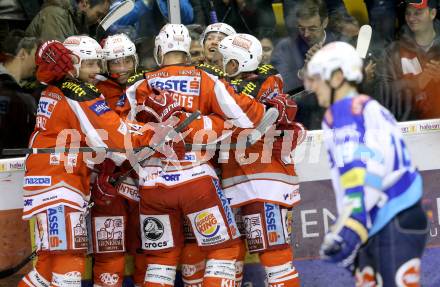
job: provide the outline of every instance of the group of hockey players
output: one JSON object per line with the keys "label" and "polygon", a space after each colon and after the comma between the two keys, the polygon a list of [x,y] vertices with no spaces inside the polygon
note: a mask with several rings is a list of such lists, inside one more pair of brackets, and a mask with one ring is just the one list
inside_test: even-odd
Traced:
{"label": "group of hockey players", "polygon": [[[93,286],[122,286],[125,268],[125,254],[135,257],[134,280],[136,286],[174,286],[176,271],[180,268],[185,286],[241,286],[246,249],[259,255],[269,286],[300,286],[299,275],[292,262],[293,256],[290,241],[292,207],[299,202],[299,187],[291,152],[304,137],[305,131],[295,120],[297,105],[283,91],[283,80],[271,65],[261,65],[262,51],[260,42],[253,35],[236,33],[232,26],[218,22],[207,27],[201,38],[206,62],[198,66],[190,65],[190,36],[184,24],[166,24],[155,38],[154,56],[159,69],[139,72],[135,46],[125,34],[110,35],[100,44],[88,36],[71,36],[63,42],[47,41],[36,51],[37,79],[47,85],[39,101],[36,126],[29,142],[32,149],[60,147],[101,147],[120,150],[156,146],[154,154],[145,161],[141,154],[113,153],[54,152],[50,154],[31,153],[27,158],[24,185],[24,219],[35,218],[35,239],[38,257],[34,269],[23,277],[18,286],[80,286],[84,274],[87,251],[93,252]],[[382,280],[384,286],[416,286],[397,283],[420,273],[420,260],[425,238],[424,214],[419,205],[422,191],[420,176],[409,160],[406,149],[392,116],[367,96],[359,96],[354,84],[362,81],[362,62],[350,45],[337,42],[324,47],[312,58],[307,69],[306,85],[317,94],[321,105],[329,108],[323,124],[331,136],[326,137],[332,168],[340,216],[333,229],[326,237],[321,249],[322,256],[347,268],[358,267],[358,283],[367,284],[362,272],[372,267],[373,280]],[[238,153],[240,140],[260,124],[270,109],[277,109],[278,115],[270,132],[275,132],[269,141],[269,134]],[[220,147],[216,152],[188,147],[225,141],[237,144],[237,150]],[[202,114],[169,140],[166,132],[185,121],[197,110]],[[384,242],[395,233],[399,233],[399,243],[391,249]],[[392,264],[383,266],[378,255],[398,259]],[[413,252],[403,256],[397,256],[409,243]],[[165,139],[164,147],[157,144]]]}

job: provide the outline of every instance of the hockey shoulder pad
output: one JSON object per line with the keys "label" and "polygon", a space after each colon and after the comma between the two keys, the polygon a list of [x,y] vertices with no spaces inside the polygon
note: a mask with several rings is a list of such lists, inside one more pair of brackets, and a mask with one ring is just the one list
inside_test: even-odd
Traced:
{"label": "hockey shoulder pad", "polygon": [[212,75],[216,76],[221,79],[222,79],[226,78],[226,74],[219,68],[209,64],[203,63],[196,66],[196,68],[198,68]]}
{"label": "hockey shoulder pad", "polygon": [[262,86],[265,80],[259,77],[257,77],[251,80],[245,80],[239,79],[230,81],[231,84],[238,93],[241,93],[252,97],[256,99]]}
{"label": "hockey shoulder pad", "polygon": [[150,71],[146,70],[143,70],[141,71],[136,73],[128,78],[127,83],[127,87],[131,86],[132,85],[140,80],[145,79],[144,74]]}
{"label": "hockey shoulder pad", "polygon": [[80,102],[92,100],[98,98],[101,94],[97,88],[93,84],[81,82],[76,80],[65,80],[55,84],[62,92],[65,96],[73,100]]}
{"label": "hockey shoulder pad", "polygon": [[267,77],[272,76],[278,75],[279,73],[275,67],[269,64],[262,64],[264,65],[260,65],[257,69],[257,71],[259,75]]}

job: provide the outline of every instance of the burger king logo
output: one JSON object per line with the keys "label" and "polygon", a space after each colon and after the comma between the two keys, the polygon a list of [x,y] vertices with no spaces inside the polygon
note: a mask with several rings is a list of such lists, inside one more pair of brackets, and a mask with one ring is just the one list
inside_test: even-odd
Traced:
{"label": "burger king logo", "polygon": [[218,232],[220,228],[218,221],[214,215],[212,213],[204,211],[200,213],[195,216],[194,221],[196,228],[199,233],[205,237],[211,237],[215,236]]}

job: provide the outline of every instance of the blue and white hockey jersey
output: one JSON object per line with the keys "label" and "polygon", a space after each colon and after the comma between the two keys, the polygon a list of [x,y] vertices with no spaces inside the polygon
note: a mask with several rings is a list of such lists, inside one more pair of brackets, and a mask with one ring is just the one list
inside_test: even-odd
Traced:
{"label": "blue and white hockey jersey", "polygon": [[412,164],[400,130],[393,116],[376,101],[366,96],[353,93],[348,96],[334,103],[327,111],[322,124],[324,132],[324,140],[328,151],[331,168],[333,186],[335,191],[337,206],[339,215],[343,214],[345,208],[350,205],[352,209],[350,217],[363,225],[368,233],[369,238],[378,232],[399,212],[415,204],[422,196],[422,181],[419,173]]}

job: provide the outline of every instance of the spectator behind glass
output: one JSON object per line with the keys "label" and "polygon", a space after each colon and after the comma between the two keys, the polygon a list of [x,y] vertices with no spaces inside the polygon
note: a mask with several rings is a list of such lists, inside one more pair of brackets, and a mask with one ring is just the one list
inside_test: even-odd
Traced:
{"label": "spectator behind glass", "polygon": [[294,16],[288,21],[293,21],[293,23],[285,23],[295,27],[297,33],[293,33],[289,36],[280,40],[274,49],[272,56],[272,63],[277,69],[283,77],[285,84],[285,90],[288,91],[298,88],[302,86],[302,78],[303,68],[313,55],[323,44],[337,40],[337,38],[333,33],[326,31],[328,20],[327,9],[324,0],[300,0],[295,7]]}
{"label": "spectator behind glass", "polygon": [[270,64],[272,52],[273,52],[274,47],[272,39],[268,37],[264,37],[260,39],[260,40],[262,47],[263,52],[262,57],[263,57],[261,63],[262,64]]}
{"label": "spectator behind glass", "polygon": [[105,16],[109,10],[110,0],[80,0],[76,3],[69,0],[46,0],[45,3],[40,11],[34,18],[26,30],[27,35],[39,38],[44,41],[49,40],[55,40],[64,41],[68,36],[83,34],[89,34],[89,27],[99,22],[99,20]]}
{"label": "spectator behind glass", "polygon": [[400,121],[419,119],[440,118],[440,22],[435,19],[437,12],[437,0],[424,0],[419,4],[408,4],[405,10],[405,19],[406,23],[401,29],[399,39],[391,44],[385,52],[383,74],[380,78],[384,80],[381,86],[382,102],[395,116]]}
{"label": "spectator behind glass", "polygon": [[[284,83],[284,90],[293,93],[302,89],[303,84],[302,77],[306,65],[311,58],[324,44],[338,40],[336,34],[327,30],[328,18],[327,9],[324,0],[299,0],[296,4],[293,17],[285,24],[295,28],[296,32],[287,37],[280,40],[275,47],[272,56],[272,63],[283,77]],[[298,105],[297,121],[302,123],[309,130],[321,128],[321,122],[325,110],[319,106],[315,94],[311,93],[294,99]]]}
{"label": "spectator behind glass", "polygon": [[196,25],[191,25],[187,26],[188,29],[190,34],[191,40],[190,52],[191,56],[191,63],[194,65],[198,65],[204,63],[203,47],[200,42],[200,38],[203,31],[204,30],[202,26],[198,25],[194,24]]}
{"label": "spectator behind glass", "polygon": [[3,40],[9,32],[14,29],[20,29],[24,30],[28,26],[30,22],[38,12],[40,9],[40,0],[0,0],[0,42],[4,41]]}
{"label": "spectator behind glass", "polygon": [[22,148],[27,147],[29,138],[35,126],[36,101],[32,96],[24,91],[20,85],[21,80],[34,76],[35,68],[35,53],[38,43],[36,38],[30,37],[24,37],[24,32],[19,30],[12,30],[0,45],[0,135],[0,150],[4,148]]}
{"label": "spectator behind glass", "polygon": [[[275,16],[272,7],[272,1],[260,0],[213,0],[214,8],[217,15],[218,21],[231,25],[235,29],[237,33],[247,33],[257,35],[274,33],[275,29]],[[208,0],[193,0],[193,2],[200,1],[204,17],[204,24],[208,25],[212,23],[210,17],[211,8]],[[197,24],[201,22],[199,19],[196,19]]]}
{"label": "spectator behind glass", "polygon": [[[109,35],[121,32],[123,28],[128,27],[126,26],[134,27],[135,32],[131,39],[134,41],[141,37],[152,36],[158,33],[162,23],[169,22],[168,7],[168,1],[164,0],[135,0],[135,6],[130,13],[125,16],[109,28]],[[193,8],[189,0],[180,0],[180,9],[181,23],[186,25],[193,23],[194,17]],[[147,19],[151,25],[150,24],[148,29],[142,25],[141,19]],[[112,3],[111,8],[112,8],[122,2],[122,0],[117,0]]]}

